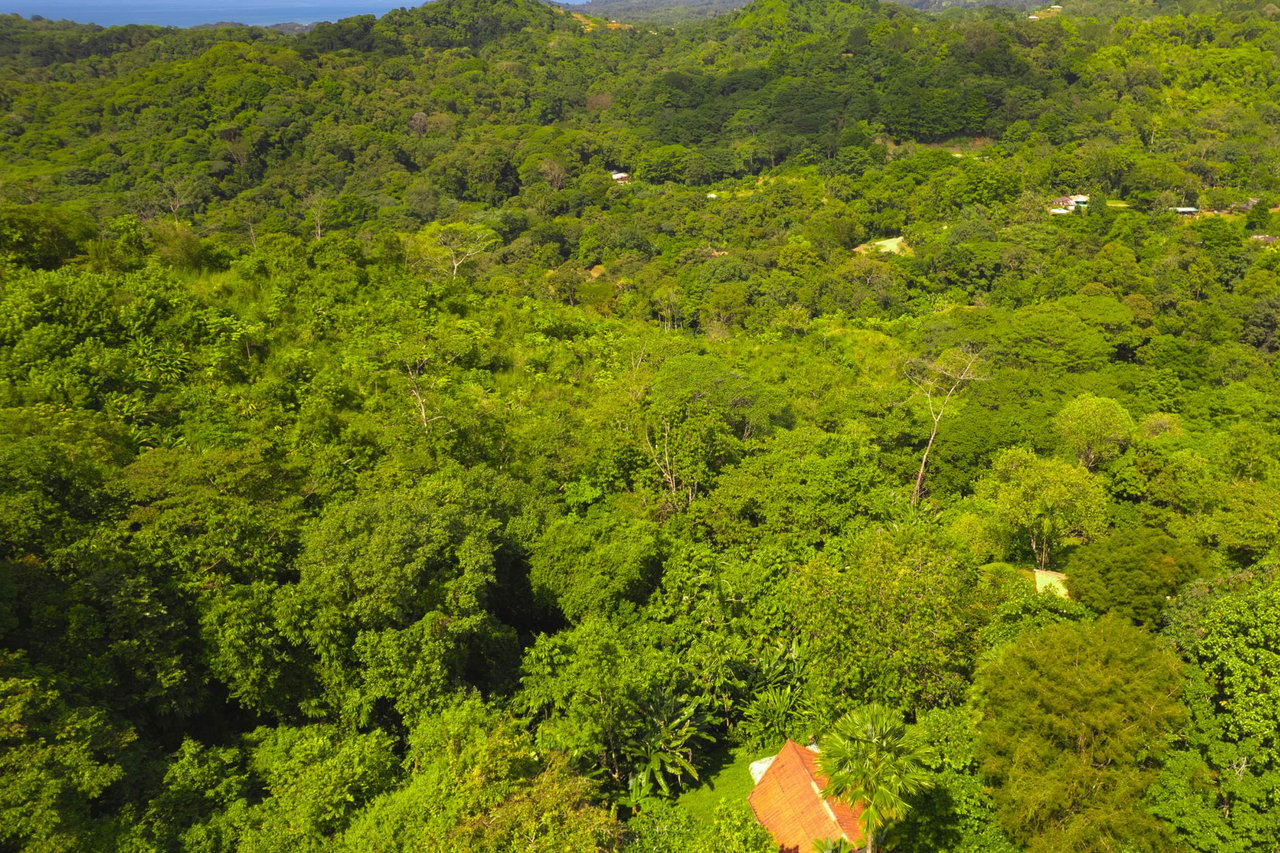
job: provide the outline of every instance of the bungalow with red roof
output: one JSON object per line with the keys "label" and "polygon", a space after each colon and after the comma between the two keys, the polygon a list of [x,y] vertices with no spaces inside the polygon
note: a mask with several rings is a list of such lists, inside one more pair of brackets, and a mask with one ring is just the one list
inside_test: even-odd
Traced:
{"label": "bungalow with red roof", "polygon": [[748,799],[756,818],[771,834],[779,846],[780,853],[811,853],[816,841],[844,839],[857,849],[866,842],[859,823],[860,806],[851,807],[839,800],[823,797],[821,793],[828,780],[818,769],[818,751],[788,740],[776,756],[753,765],[753,776],[759,765],[762,770]]}

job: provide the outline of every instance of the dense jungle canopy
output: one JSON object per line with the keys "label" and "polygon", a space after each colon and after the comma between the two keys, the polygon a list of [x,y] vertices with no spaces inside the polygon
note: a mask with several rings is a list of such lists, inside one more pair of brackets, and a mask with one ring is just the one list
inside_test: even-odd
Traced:
{"label": "dense jungle canopy", "polygon": [[918,10],[875,0],[756,0],[739,11],[671,26],[619,23],[526,0],[441,0],[292,33],[247,27],[107,28],[0,15],[0,851],[583,851],[765,853],[777,849],[747,807],[745,765],[792,740],[821,742],[849,712],[890,708],[924,780],[874,834],[881,849],[907,851],[1278,851],[1280,828],[1280,9],[1260,3],[1063,0],[1066,8]]}

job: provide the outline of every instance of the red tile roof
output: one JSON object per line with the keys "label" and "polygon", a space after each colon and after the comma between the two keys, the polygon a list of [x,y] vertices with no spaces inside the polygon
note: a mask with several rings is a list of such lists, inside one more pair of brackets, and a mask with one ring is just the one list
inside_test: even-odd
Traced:
{"label": "red tile roof", "polygon": [[749,802],[758,820],[773,836],[784,853],[810,853],[815,840],[844,838],[857,847],[865,840],[857,820],[862,807],[852,808],[836,799],[824,799],[819,792],[828,783],[817,767],[818,754],[789,739],[756,785],[749,797]]}

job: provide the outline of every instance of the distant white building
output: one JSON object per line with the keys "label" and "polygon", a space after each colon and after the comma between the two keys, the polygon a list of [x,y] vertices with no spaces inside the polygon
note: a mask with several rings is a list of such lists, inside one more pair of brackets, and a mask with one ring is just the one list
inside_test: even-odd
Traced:
{"label": "distant white building", "polygon": [[615,182],[624,184],[630,182],[630,176],[627,172],[616,171],[611,173],[611,177]]}
{"label": "distant white building", "polygon": [[1055,198],[1052,202],[1053,206],[1049,210],[1050,215],[1065,215],[1074,213],[1078,209],[1086,208],[1089,202],[1090,197],[1086,195],[1071,195]]}

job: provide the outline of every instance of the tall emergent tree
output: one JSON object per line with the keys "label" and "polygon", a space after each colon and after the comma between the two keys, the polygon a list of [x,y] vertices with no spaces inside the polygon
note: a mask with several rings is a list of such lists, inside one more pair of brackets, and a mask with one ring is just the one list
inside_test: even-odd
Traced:
{"label": "tall emergent tree", "polygon": [[501,237],[487,226],[463,223],[442,224],[437,222],[429,225],[407,240],[407,253],[412,266],[424,272],[447,270],[450,278],[457,278],[462,268],[501,243]]}
{"label": "tall emergent tree", "polygon": [[928,461],[939,432],[941,421],[952,398],[968,384],[978,378],[979,354],[963,349],[950,349],[945,351],[936,359],[924,363],[921,368],[907,375],[926,401],[931,419],[931,431],[921,458],[914,484],[911,500],[912,506],[918,505],[924,493],[924,486]]}
{"label": "tall emergent tree", "polygon": [[862,804],[860,819],[866,839],[866,850],[870,853],[875,850],[875,836],[889,822],[901,820],[910,808],[909,797],[925,789],[929,783],[929,775],[924,766],[928,748],[910,735],[899,713],[880,704],[872,704],[845,714],[821,741],[820,768],[829,780],[822,794],[842,799],[851,805]]}

